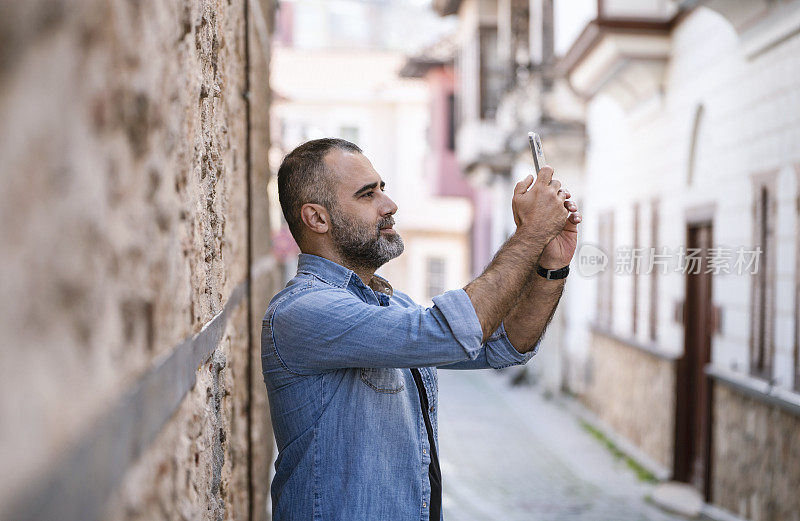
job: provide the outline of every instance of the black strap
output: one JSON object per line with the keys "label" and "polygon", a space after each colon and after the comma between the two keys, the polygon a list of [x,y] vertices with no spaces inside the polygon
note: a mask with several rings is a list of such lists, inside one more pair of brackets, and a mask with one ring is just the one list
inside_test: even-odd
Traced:
{"label": "black strap", "polygon": [[442,489],[441,484],[441,475],[432,426],[429,414],[429,404],[427,394],[424,387],[421,376],[417,368],[410,368],[415,381],[420,399],[423,416],[426,427],[430,448],[431,461],[429,467],[429,477],[431,488],[431,495],[429,503],[430,515],[430,521],[439,521],[441,516]]}
{"label": "black strap", "polygon": [[567,277],[569,273],[569,265],[555,270],[549,270],[538,265],[536,267],[537,274],[549,280],[556,280],[563,279]]}

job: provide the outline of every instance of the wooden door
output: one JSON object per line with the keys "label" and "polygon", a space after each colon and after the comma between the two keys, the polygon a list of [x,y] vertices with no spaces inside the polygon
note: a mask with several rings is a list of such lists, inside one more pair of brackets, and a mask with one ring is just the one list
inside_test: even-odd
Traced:
{"label": "wooden door", "polygon": [[711,340],[713,329],[713,315],[711,289],[712,275],[706,272],[708,261],[708,251],[712,244],[712,226],[710,222],[687,225],[687,248],[700,248],[700,268],[686,271],[686,299],[684,305],[683,321],[685,329],[683,357],[677,362],[676,397],[676,419],[674,479],[692,484],[709,500],[710,500],[711,407],[711,386],[703,368],[710,362]]}

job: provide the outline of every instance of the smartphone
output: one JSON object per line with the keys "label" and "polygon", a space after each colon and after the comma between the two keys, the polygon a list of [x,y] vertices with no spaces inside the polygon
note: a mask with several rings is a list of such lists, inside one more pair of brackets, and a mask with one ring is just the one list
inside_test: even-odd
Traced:
{"label": "smartphone", "polygon": [[534,132],[529,132],[528,136],[533,158],[535,169],[537,175],[541,168],[546,165],[546,162],[540,136]]}

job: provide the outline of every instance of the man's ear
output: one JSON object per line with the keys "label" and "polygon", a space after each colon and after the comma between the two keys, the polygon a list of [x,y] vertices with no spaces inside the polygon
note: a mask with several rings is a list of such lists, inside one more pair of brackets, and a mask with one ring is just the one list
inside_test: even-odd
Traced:
{"label": "man's ear", "polygon": [[326,208],[318,204],[310,203],[306,203],[301,208],[301,219],[306,227],[313,232],[323,234],[328,232],[330,225],[330,219]]}

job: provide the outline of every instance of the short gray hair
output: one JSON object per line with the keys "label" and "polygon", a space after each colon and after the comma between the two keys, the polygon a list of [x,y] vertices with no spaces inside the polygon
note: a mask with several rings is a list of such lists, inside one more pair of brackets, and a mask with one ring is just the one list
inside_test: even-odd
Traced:
{"label": "short gray hair", "polygon": [[283,159],[278,171],[278,190],[280,204],[291,233],[295,240],[299,244],[303,228],[300,212],[303,205],[309,203],[320,204],[330,212],[334,212],[335,194],[330,173],[325,165],[324,158],[328,152],[335,149],[363,153],[357,145],[346,140],[335,138],[323,138],[305,142],[294,149]]}

